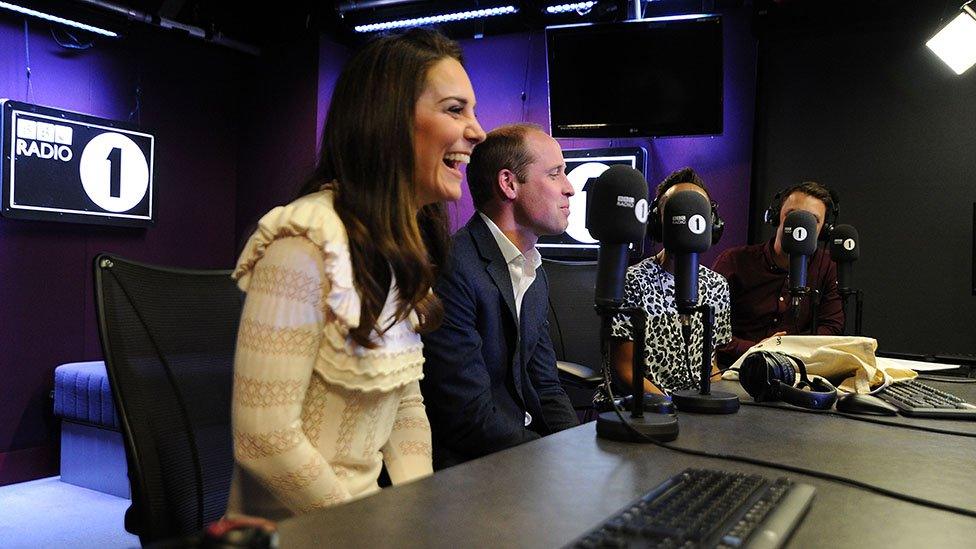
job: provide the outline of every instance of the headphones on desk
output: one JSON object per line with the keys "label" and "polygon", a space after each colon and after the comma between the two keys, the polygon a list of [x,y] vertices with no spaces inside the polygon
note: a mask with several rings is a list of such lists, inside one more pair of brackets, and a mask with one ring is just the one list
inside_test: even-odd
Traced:
{"label": "headphones on desk", "polygon": [[813,184],[823,188],[830,196],[828,205],[826,204],[826,212],[824,222],[821,230],[818,236],[818,241],[828,241],[833,230],[839,214],[839,197],[834,190],[821,184],[813,182],[805,182],[800,184],[794,185],[781,190],[775,194],[771,202],[765,211],[763,219],[764,223],[774,227],[778,227],[781,219],[781,211],[784,200],[796,191],[802,191],[802,187],[806,185]]}
{"label": "headphones on desk", "polygon": [[[689,183],[686,181],[679,181],[659,189],[655,197],[650,206],[648,230],[650,237],[656,242],[663,242],[663,227],[661,217],[662,213],[660,201],[662,196],[671,188],[682,183]],[[709,198],[711,215],[712,241],[712,246],[716,245],[720,239],[724,231],[724,221],[720,216],[718,212],[718,203]],[[707,195],[708,191],[703,189]]]}
{"label": "headphones on desk", "polygon": [[[739,375],[740,384],[756,402],[768,402],[783,401],[800,407],[817,410],[831,409],[837,399],[837,390],[833,385],[822,379],[809,380],[804,363],[796,358],[779,352],[757,351],[747,356],[740,368]],[[800,376],[797,384],[797,370]],[[809,387],[810,391],[802,390]]]}

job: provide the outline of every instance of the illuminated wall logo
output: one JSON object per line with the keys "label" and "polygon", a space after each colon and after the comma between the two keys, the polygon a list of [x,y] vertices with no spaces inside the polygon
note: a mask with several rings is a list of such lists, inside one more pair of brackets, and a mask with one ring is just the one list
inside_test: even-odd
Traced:
{"label": "illuminated wall logo", "polygon": [[154,222],[153,171],[154,137],[120,122],[19,102],[3,100],[2,146],[4,153],[2,165],[2,212],[5,217],[132,226],[148,226]]}

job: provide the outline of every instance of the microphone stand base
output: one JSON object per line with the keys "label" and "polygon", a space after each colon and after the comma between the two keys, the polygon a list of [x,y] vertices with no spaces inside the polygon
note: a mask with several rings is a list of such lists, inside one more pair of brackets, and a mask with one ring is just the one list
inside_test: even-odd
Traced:
{"label": "microphone stand base", "polygon": [[704,395],[698,390],[680,390],[672,393],[672,400],[679,411],[710,414],[729,414],[737,412],[740,406],[740,402],[738,396],[732,393],[722,392],[712,392]]}
{"label": "microphone stand base", "polygon": [[[644,437],[659,442],[668,442],[676,439],[679,431],[677,418],[669,414],[647,414],[640,418],[627,417],[627,411],[621,413],[626,423],[622,422],[620,417],[615,411],[601,413],[597,420],[597,436],[604,439],[625,442],[637,442],[650,443]],[[642,436],[635,434],[633,430],[639,432]]]}

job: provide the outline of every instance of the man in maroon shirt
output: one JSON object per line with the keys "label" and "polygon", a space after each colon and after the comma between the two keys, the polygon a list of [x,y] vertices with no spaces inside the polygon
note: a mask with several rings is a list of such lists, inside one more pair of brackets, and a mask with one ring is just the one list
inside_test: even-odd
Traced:
{"label": "man in maroon shirt", "polygon": [[[776,236],[768,242],[728,249],[716,259],[713,269],[728,279],[731,296],[732,341],[718,349],[718,359],[723,364],[731,364],[756,343],[771,336],[790,334],[809,334],[812,326],[812,306],[813,292],[800,300],[798,323],[796,323],[789,288],[789,256],[782,250],[783,226],[786,217],[791,211],[802,210],[810,212],[817,218],[817,230],[821,231],[829,212],[835,212],[834,199],[823,185],[813,182],[806,182],[786,189],[777,196],[781,197],[779,212],[772,212],[774,219],[778,220]],[[807,286],[820,292],[816,335],[840,335],[844,327],[844,313],[837,283],[836,268],[824,245],[809,259]]]}

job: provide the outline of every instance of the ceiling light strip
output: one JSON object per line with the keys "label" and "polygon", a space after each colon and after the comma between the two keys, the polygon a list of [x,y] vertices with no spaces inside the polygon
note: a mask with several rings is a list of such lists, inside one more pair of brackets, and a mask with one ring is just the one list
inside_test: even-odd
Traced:
{"label": "ceiling light strip", "polygon": [[358,25],[353,28],[357,32],[364,33],[436,24],[440,23],[483,18],[512,14],[518,11],[516,7],[510,5],[500,7],[451,13],[431,16],[362,25]]}
{"label": "ceiling light strip", "polygon": [[114,38],[119,37],[117,33],[82,23],[52,15],[6,2],[0,1],[0,9],[5,9],[26,15],[86,31],[108,37]]}

